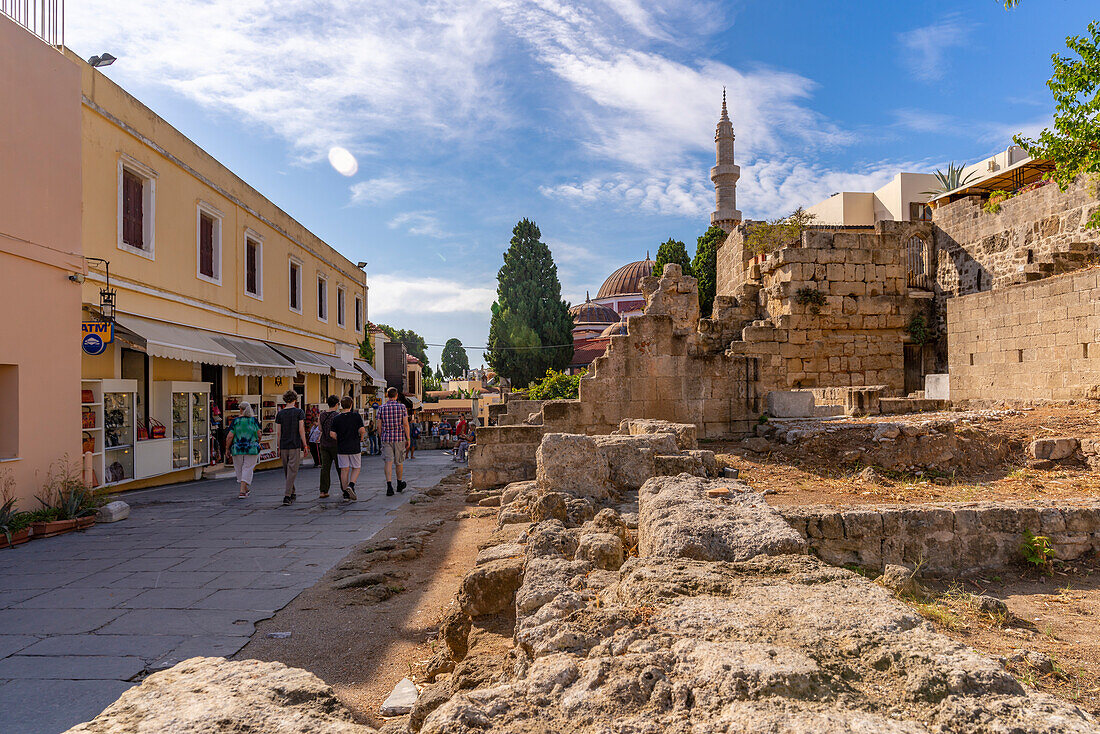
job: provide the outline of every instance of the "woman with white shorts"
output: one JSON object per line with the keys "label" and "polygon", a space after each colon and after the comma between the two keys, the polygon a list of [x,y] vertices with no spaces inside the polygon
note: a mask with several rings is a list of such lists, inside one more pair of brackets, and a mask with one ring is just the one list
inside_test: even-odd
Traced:
{"label": "woman with white shorts", "polygon": [[261,427],[249,402],[242,402],[239,407],[242,414],[231,422],[226,441],[226,452],[232,455],[236,478],[240,485],[239,498],[246,498],[249,494],[260,451],[260,443]]}

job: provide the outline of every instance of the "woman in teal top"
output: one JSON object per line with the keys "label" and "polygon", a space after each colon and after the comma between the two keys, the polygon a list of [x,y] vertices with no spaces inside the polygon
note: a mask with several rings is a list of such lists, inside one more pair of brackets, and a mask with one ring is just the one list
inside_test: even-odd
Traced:
{"label": "woman in teal top", "polygon": [[260,450],[261,427],[249,403],[243,401],[240,405],[241,415],[231,422],[226,441],[226,452],[232,455],[236,478],[240,485],[239,499],[248,496]]}

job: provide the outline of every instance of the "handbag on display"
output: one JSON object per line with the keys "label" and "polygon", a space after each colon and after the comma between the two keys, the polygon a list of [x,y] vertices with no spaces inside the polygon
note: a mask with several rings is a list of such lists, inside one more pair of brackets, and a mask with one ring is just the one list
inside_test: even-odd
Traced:
{"label": "handbag on display", "polygon": [[125,479],[125,470],[121,462],[115,461],[106,468],[106,479],[108,483],[112,483],[119,482]]}
{"label": "handbag on display", "polygon": [[137,441],[143,441],[148,439],[149,437],[148,431],[144,422],[139,419],[136,424],[137,436]]}
{"label": "handbag on display", "polygon": [[94,453],[95,445],[95,440],[94,435],[86,431],[82,432],[82,453]]}
{"label": "handbag on display", "polygon": [[85,409],[82,413],[82,428],[87,429],[96,427],[96,413],[90,409]]}
{"label": "handbag on display", "polygon": [[94,403],[94,393],[92,390],[83,389],[81,392],[81,403]]}
{"label": "handbag on display", "polygon": [[166,426],[155,418],[150,418],[149,434],[152,439],[161,439],[166,437]]}

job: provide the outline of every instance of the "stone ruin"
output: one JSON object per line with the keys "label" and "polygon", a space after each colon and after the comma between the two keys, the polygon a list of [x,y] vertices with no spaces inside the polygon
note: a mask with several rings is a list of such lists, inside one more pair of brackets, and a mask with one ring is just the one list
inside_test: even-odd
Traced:
{"label": "stone ruin", "polygon": [[[540,442],[535,480],[508,485],[501,493],[497,544],[484,548],[459,590],[456,607],[441,629],[442,648],[430,673],[452,675],[424,690],[409,726],[423,734],[462,734],[476,732],[689,732],[1094,732],[1097,725],[1085,711],[1052,696],[1028,691],[995,660],[943,636],[882,586],[810,555],[807,524],[828,525],[825,516],[785,517],[742,481],[712,478],[705,456],[692,448],[690,430],[647,420],[645,436],[546,435]],[[465,686],[469,631],[489,615],[514,615],[512,658],[493,676]],[[857,518],[881,543],[883,515]],[[686,472],[673,473],[672,452],[674,443]],[[841,515],[841,528],[856,527],[857,517]],[[1088,542],[1100,542],[1095,524]]]}

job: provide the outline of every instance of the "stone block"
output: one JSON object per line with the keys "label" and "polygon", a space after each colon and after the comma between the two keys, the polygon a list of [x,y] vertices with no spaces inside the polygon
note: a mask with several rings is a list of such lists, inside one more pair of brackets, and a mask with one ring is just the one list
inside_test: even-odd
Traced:
{"label": "stone block", "polygon": [[97,511],[95,520],[99,523],[112,523],[128,518],[130,511],[130,507],[125,501],[117,500],[106,504]]}
{"label": "stone block", "polygon": [[950,400],[950,383],[948,374],[945,373],[941,374],[930,374],[925,376],[925,398],[935,400]]}
{"label": "stone block", "polygon": [[1031,456],[1038,460],[1049,460],[1053,461],[1068,458],[1079,448],[1079,439],[1072,437],[1056,437],[1054,438],[1039,439],[1032,442],[1030,449]]}
{"label": "stone block", "polygon": [[570,493],[575,495],[602,498],[608,496],[612,486],[610,468],[592,437],[572,434],[551,433],[544,436],[536,452],[536,478],[541,488]]}
{"label": "stone block", "polygon": [[770,391],[767,396],[767,410],[770,416],[781,418],[800,418],[813,417],[814,413],[815,399],[812,391],[806,390],[794,390],[790,391]]}

